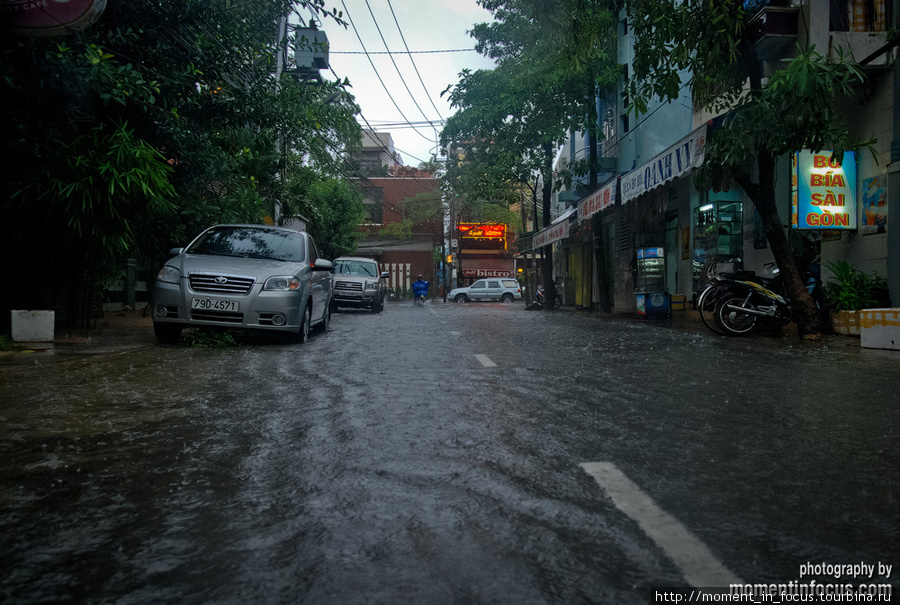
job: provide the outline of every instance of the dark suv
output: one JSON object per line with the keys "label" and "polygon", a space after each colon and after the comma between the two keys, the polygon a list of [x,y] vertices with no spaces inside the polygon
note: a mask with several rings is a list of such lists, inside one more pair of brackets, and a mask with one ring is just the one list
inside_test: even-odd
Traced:
{"label": "dark suv", "polygon": [[375,312],[383,311],[387,287],[388,272],[379,273],[377,262],[371,258],[353,257],[340,257],[333,262],[333,307],[367,308]]}

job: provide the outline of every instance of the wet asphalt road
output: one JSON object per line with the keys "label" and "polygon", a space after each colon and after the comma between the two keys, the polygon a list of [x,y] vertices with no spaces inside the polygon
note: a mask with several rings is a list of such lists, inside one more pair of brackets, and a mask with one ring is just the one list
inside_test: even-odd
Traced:
{"label": "wet asphalt road", "polygon": [[563,313],[525,312],[520,305],[393,303],[381,314],[337,313],[330,331],[301,344],[265,339],[225,350],[153,345],[84,355],[56,355],[0,365],[0,601],[7,603],[647,603],[651,586],[686,586],[690,567],[580,465],[591,462],[611,463],[667,516],[664,523],[688,532],[730,576],[749,582],[798,582],[803,563],[891,565],[898,568],[885,583],[900,585],[900,355],[765,337],[735,340],[655,325]]}

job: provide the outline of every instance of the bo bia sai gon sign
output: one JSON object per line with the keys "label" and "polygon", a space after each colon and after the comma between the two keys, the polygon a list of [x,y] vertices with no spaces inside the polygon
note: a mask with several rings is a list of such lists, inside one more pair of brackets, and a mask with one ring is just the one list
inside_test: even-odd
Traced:
{"label": "bo bia sai gon sign", "polygon": [[793,156],[792,190],[792,227],[799,229],[855,230],[857,226],[857,170],[854,152],[844,152],[842,161],[838,161],[830,151],[813,152],[809,151],[800,151]]}

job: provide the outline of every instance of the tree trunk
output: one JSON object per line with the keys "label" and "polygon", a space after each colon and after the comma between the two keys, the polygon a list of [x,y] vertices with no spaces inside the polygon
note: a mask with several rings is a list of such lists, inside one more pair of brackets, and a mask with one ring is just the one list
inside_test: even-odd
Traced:
{"label": "tree trunk", "polygon": [[[777,264],[785,291],[792,304],[800,333],[814,337],[822,334],[823,322],[815,303],[806,288],[795,260],[792,255],[776,203],[775,184],[775,157],[766,149],[760,149],[758,155],[759,185],[753,184],[748,173],[736,178],[753,203],[761,217],[764,231]],[[746,34],[741,39],[741,50],[748,73],[751,95],[757,95],[762,89],[762,75],[760,59]]]}
{"label": "tree trunk", "polygon": [[799,331],[802,335],[817,336],[823,332],[823,321],[815,302],[806,287],[789,246],[775,200],[775,160],[769,152],[761,152],[759,156],[759,185],[752,184],[748,176],[737,178],[738,182],[748,195],[759,213],[763,223],[763,229],[780,272],[780,278],[794,309]]}
{"label": "tree trunk", "polygon": [[[552,181],[553,173],[552,169],[553,153],[553,146],[549,143],[544,143],[544,160],[542,196],[542,222],[545,229],[551,222]],[[552,243],[542,247],[542,280],[545,298],[544,310],[554,310],[553,303],[556,296],[556,291],[553,276],[553,258]]]}

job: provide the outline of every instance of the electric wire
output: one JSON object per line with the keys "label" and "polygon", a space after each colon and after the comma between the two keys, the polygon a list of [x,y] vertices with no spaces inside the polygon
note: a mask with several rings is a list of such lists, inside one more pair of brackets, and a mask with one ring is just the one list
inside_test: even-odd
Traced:
{"label": "electric wire", "polygon": [[412,51],[408,49],[405,51],[372,51],[368,52],[358,51],[343,51],[329,50],[329,54],[368,54],[372,55],[393,54],[427,54],[448,53],[471,52],[477,52],[477,50],[473,48],[469,49],[455,49],[433,50],[424,50]]}
{"label": "electric wire", "polygon": [[412,53],[410,50],[406,41],[393,7],[391,0],[388,0],[388,6],[393,17],[402,41],[414,70],[431,104],[442,123],[444,119],[437,107],[426,86],[413,58]]}
{"label": "electric wire", "polygon": [[[387,54],[395,69],[400,79],[400,80],[416,107],[425,119],[428,120],[428,117],[417,101],[406,82],[401,70],[394,59],[392,52]],[[383,34],[372,9],[369,0],[365,0],[365,2],[377,31],[387,51],[391,50]]]}
{"label": "electric wire", "polygon": [[[417,160],[421,163],[426,163],[426,161],[404,150],[395,147],[393,151],[402,153],[415,160]],[[374,133],[377,131],[360,111],[358,114],[366,125],[368,129]],[[391,150],[379,143],[380,148],[389,155],[392,155]],[[340,76],[334,71],[333,67],[329,66],[329,69],[338,81],[341,80]],[[403,124],[406,124],[412,126],[408,121]]]}
{"label": "electric wire", "polygon": [[[402,111],[379,73],[372,60],[358,30],[355,25],[344,0],[340,0],[352,28],[364,51],[375,74],[388,96],[392,103],[406,122],[411,124],[407,116]],[[431,144],[432,140],[414,128],[414,131],[420,136]]]}

